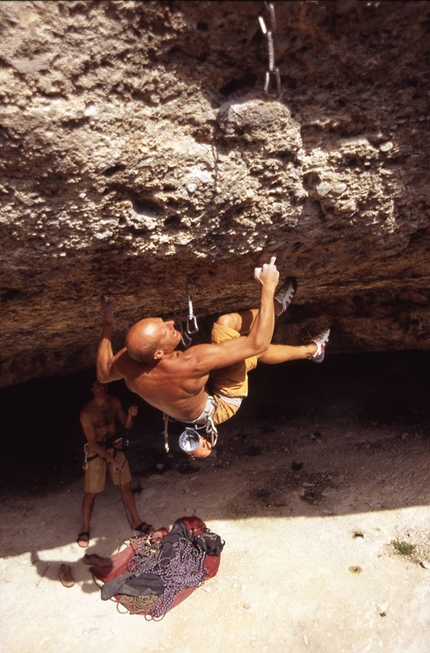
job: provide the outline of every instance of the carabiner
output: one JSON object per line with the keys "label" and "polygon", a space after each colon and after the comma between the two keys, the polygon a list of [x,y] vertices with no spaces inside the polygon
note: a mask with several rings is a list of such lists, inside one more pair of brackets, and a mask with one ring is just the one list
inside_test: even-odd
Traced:
{"label": "carabiner", "polygon": [[271,24],[271,32],[274,34],[276,31],[276,23],[275,12],[274,8],[273,3],[265,2],[265,6],[270,16]]}
{"label": "carabiner", "polygon": [[198,332],[199,328],[197,322],[197,320],[195,316],[191,316],[193,317],[187,319],[187,323],[186,330],[188,335],[190,336],[193,334]]}
{"label": "carabiner", "polygon": [[[188,317],[186,321],[186,331],[189,337],[190,336],[195,333],[199,330],[196,317],[194,316],[193,309],[192,299],[194,296],[196,289],[196,285],[192,276],[188,275],[186,282],[186,290],[188,301]],[[192,285],[192,291],[191,287]]]}
{"label": "carabiner", "polygon": [[[281,82],[279,70],[277,67],[272,71],[266,71],[264,91],[272,97],[279,97],[281,94]],[[271,78],[274,77],[276,84],[276,93],[274,93],[269,90]]]}
{"label": "carabiner", "polygon": [[175,302],[172,306],[172,311],[174,315],[174,322],[178,325],[181,336],[183,346],[187,349],[191,344],[191,338],[187,332],[186,333],[187,329],[184,330],[183,325],[183,321],[181,308],[179,302]]}
{"label": "carabiner", "polygon": [[189,314],[186,323],[186,331],[188,335],[194,334],[194,333],[198,332],[199,328],[197,322],[197,320],[193,313],[193,308],[191,296],[189,296],[188,299]]}

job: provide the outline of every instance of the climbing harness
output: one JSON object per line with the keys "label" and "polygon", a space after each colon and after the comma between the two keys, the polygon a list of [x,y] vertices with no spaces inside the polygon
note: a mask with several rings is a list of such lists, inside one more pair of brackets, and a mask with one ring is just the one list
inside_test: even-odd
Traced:
{"label": "climbing harness", "polygon": [[[266,71],[265,80],[264,91],[273,97],[279,97],[281,94],[281,83],[279,69],[275,65],[274,42],[274,35],[276,31],[276,23],[274,5],[274,3],[264,2],[265,7],[270,17],[270,28],[268,28],[262,14],[257,17],[263,34],[267,38],[268,55],[268,71]],[[276,92],[270,89],[276,84]]]}
{"label": "climbing harness", "polygon": [[[111,438],[106,438],[98,443],[105,449],[109,448],[113,448],[115,452],[119,451],[124,450],[124,439],[121,435],[121,437],[112,436]],[[86,443],[84,446],[84,462],[82,466],[85,471],[87,470],[89,462],[99,457],[98,452],[91,456],[89,456],[90,448],[90,444]],[[114,446],[119,443],[122,443],[123,445],[120,449]],[[129,444],[127,439],[126,441],[127,445]]]}
{"label": "climbing harness", "polygon": [[[214,422],[218,407],[216,401],[213,396],[208,396],[205,408],[199,417],[192,421],[185,421],[184,423],[192,424],[192,427],[186,427],[185,431],[180,436],[179,443],[182,450],[191,455],[199,455],[199,457],[205,457],[204,454],[208,455],[216,444],[218,437],[218,432]],[[197,432],[204,430],[206,435],[202,436]]]}
{"label": "climbing harness", "polygon": [[[163,413],[164,425],[164,440],[166,453],[169,453],[168,432],[168,426],[169,420],[173,422],[178,421],[185,424],[189,424],[181,434],[179,438],[179,444],[182,450],[189,454],[198,457],[205,457],[210,454],[218,439],[218,431],[215,425],[214,421],[217,411],[217,403],[213,396],[208,396],[204,411],[194,420],[175,420]],[[198,432],[204,430],[206,435],[201,436]]]}
{"label": "climbing harness", "polygon": [[196,290],[196,283],[191,275],[187,275],[185,287],[186,297],[187,295],[188,311],[188,316],[184,321],[183,317],[180,302],[175,302],[172,307],[172,310],[174,314],[175,323],[177,323],[181,332],[182,342],[185,348],[188,348],[191,344],[193,335],[198,332],[199,329],[196,316],[194,315],[193,300]]}

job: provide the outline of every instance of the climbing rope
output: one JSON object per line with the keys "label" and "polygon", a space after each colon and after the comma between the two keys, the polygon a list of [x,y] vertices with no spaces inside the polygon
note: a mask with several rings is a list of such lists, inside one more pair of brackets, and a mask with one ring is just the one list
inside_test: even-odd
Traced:
{"label": "climbing rope", "polygon": [[200,586],[204,581],[205,569],[204,564],[206,555],[204,551],[196,547],[187,539],[181,538],[179,541],[174,543],[173,547],[175,554],[171,560],[161,558],[151,569],[151,573],[159,574],[164,584],[165,588],[163,593],[150,609],[149,617],[153,619],[161,619],[171,607],[174,601],[183,589],[187,588]]}
{"label": "climbing rope", "polygon": [[[128,611],[131,614],[138,614],[142,612],[148,612],[156,602],[158,599],[158,595],[154,594],[146,594],[148,595],[140,596],[118,595],[118,598],[113,600],[117,601],[117,609],[120,614],[127,614]],[[118,607],[122,604],[126,609],[125,611],[121,611]]]}
{"label": "climbing rope", "polygon": [[[178,300],[172,306],[172,310],[174,314],[174,321],[178,326],[181,334],[182,344],[186,349],[191,345],[193,335],[199,331],[199,329],[196,316],[194,315],[193,300],[197,286],[194,279],[191,275],[187,275],[185,285],[185,293],[187,298],[188,310],[188,315],[184,320],[183,316],[181,304]],[[163,433],[164,441],[164,446],[166,453],[169,453],[168,430],[169,417],[163,413],[164,427]]]}
{"label": "climbing rope", "polygon": [[164,437],[164,447],[167,454],[170,452],[168,437],[169,438],[168,428],[169,418],[165,413],[163,413],[164,427],[163,435]]}
{"label": "climbing rope", "polygon": [[[204,564],[206,556],[205,551],[184,537],[180,537],[177,541],[172,543],[172,555],[163,557],[162,541],[154,541],[150,536],[146,538],[139,538],[137,547],[133,556],[123,568],[122,573],[132,573],[138,576],[148,573],[159,577],[164,585],[164,589],[161,595],[151,594],[139,596],[134,596],[123,594],[113,599],[123,606],[132,614],[144,613],[147,620],[160,620],[172,606],[177,596],[186,588],[197,587],[203,584],[206,571]],[[119,610],[121,614],[125,613]]]}
{"label": "climbing rope", "polygon": [[[269,14],[270,22],[270,28],[267,27],[264,18],[263,13],[258,16],[258,20],[263,34],[267,39],[268,55],[268,72],[266,70],[264,90],[267,94],[273,97],[279,97],[281,94],[281,83],[279,69],[275,65],[274,35],[276,31],[276,23],[274,3],[264,2],[266,12]],[[271,90],[276,83],[276,91]]]}
{"label": "climbing rope", "polygon": [[172,307],[175,323],[177,323],[181,332],[182,342],[185,348],[188,348],[191,344],[193,335],[198,332],[199,329],[196,316],[194,315],[193,300],[197,287],[192,275],[187,275],[185,287],[185,292],[187,297],[188,309],[188,314],[185,320],[183,316],[180,302],[175,302]]}
{"label": "climbing rope", "polygon": [[[131,529],[136,533],[137,532],[132,525],[132,522],[127,508],[125,504],[121,488],[122,484],[122,470],[119,474],[119,479],[118,488],[120,492],[121,500],[127,520]],[[121,450],[128,459],[127,454],[130,444],[129,438],[129,434],[131,430],[133,422],[132,423],[130,429],[127,430],[127,433],[114,442],[118,442],[120,438],[122,442]],[[116,453],[118,450],[114,448],[115,453],[113,457],[115,458]],[[121,471],[124,466],[125,461],[121,467]]]}
{"label": "climbing rope", "polygon": [[122,472],[120,472],[119,477],[119,481],[118,488],[120,492],[121,501],[124,509],[125,514],[131,530],[134,530],[132,524],[130,516],[126,506],[124,500],[121,487],[122,486],[122,482],[121,475],[122,477]]}

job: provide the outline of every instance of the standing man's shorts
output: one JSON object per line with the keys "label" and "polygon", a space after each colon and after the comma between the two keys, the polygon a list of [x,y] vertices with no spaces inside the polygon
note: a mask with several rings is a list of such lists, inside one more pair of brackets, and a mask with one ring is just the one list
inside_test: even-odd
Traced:
{"label": "standing man's shorts", "polygon": [[95,453],[87,443],[84,448],[85,453],[88,460],[85,472],[84,488],[87,493],[100,493],[105,489],[106,477],[106,472],[108,469],[112,480],[115,485],[125,484],[131,481],[131,474],[128,462],[124,453],[121,449],[112,447],[107,448],[106,452],[113,457],[118,465],[122,467],[121,474],[114,474],[113,465],[104,458]]}
{"label": "standing man's shorts", "polygon": [[[247,396],[248,392],[248,372],[252,370],[257,366],[258,358],[254,356],[243,361],[224,368],[212,370],[210,374],[210,381],[218,406],[217,412],[214,418],[215,424],[222,423],[234,415],[240,407],[240,402],[236,405],[228,402],[228,398],[236,398],[241,399]],[[240,337],[240,333],[232,328],[214,323],[211,335],[211,343],[216,344],[231,339]]]}

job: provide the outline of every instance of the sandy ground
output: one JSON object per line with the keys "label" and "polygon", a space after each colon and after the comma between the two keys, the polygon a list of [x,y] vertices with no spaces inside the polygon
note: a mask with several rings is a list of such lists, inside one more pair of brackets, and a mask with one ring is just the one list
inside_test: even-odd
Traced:
{"label": "sandy ground", "polygon": [[[383,357],[378,359],[346,358],[319,366],[291,364],[259,373],[244,411],[223,427],[215,455],[205,461],[193,461],[177,450],[173,428],[171,457],[162,454],[161,421],[155,427],[143,409],[130,454],[133,470],[136,501],[142,517],[156,526],[171,526],[179,516],[197,514],[226,541],[218,574],[157,623],[141,616],[119,613],[115,602],[103,602],[75,541],[79,529],[82,488],[79,453],[74,454],[75,471],[67,475],[61,466],[48,473],[41,463],[39,475],[3,493],[1,528],[1,653],[68,653],[115,653],[119,650],[178,653],[266,651],[284,653],[335,653],[339,652],[430,653],[430,453],[429,414],[425,393],[428,386],[428,360],[421,364],[418,355],[412,359]],[[112,556],[131,534],[118,492],[110,484],[96,502],[89,552]],[[57,578],[61,562],[71,565],[76,584],[67,590]],[[398,554],[392,542],[414,545],[411,555]],[[15,477],[24,472],[17,466]]]}

